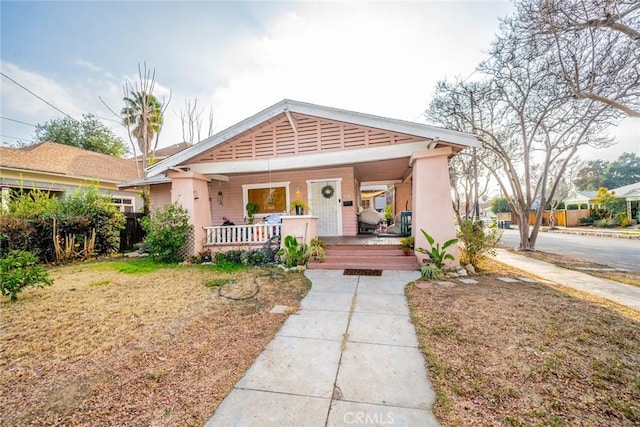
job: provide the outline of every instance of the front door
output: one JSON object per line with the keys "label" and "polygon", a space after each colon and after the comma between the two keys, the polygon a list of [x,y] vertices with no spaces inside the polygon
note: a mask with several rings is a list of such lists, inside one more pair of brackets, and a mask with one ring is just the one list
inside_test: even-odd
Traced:
{"label": "front door", "polygon": [[307,181],[308,198],[311,214],[318,217],[318,236],[338,236],[342,235],[342,220],[341,197],[341,179],[330,179],[328,180],[311,180]]}

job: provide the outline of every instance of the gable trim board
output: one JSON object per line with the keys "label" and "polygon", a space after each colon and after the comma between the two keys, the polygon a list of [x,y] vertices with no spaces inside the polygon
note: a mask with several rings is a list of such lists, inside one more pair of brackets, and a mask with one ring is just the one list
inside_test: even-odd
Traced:
{"label": "gable trim board", "polygon": [[[429,140],[434,145],[423,148],[433,148],[441,143],[457,146],[458,150],[467,147],[479,147],[478,141],[474,136],[466,133],[410,122],[322,106],[285,99],[274,105],[184,150],[153,165],[147,169],[150,178],[174,167],[183,165],[199,155],[220,145],[248,131],[254,131],[260,128],[271,125],[281,120],[276,116],[295,113],[372,128],[411,135]],[[291,127],[292,132],[296,132],[295,127]]]}

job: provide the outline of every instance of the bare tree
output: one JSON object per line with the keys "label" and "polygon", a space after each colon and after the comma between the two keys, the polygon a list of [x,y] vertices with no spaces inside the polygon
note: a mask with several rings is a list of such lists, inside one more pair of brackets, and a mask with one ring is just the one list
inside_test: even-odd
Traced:
{"label": "bare tree", "polygon": [[452,159],[450,163],[450,170],[451,186],[453,190],[453,207],[458,223],[462,224],[463,219],[476,220],[479,214],[478,209],[481,198],[486,195],[490,181],[491,176],[483,165],[478,160],[476,152],[462,152]]}
{"label": "bare tree", "polygon": [[[491,178],[501,166],[494,154],[482,147],[471,151],[463,151],[450,161],[450,170],[451,184],[453,191],[453,207],[458,223],[462,224],[462,217],[473,219],[477,218],[480,200],[486,195]],[[437,83],[436,94],[425,114],[426,119],[445,128],[471,133],[477,133],[476,126],[480,123],[484,123],[484,115],[475,116],[478,106],[476,100],[477,96],[484,97],[487,89],[482,83],[476,82],[465,83],[458,81],[451,84],[444,81]],[[494,128],[494,133],[499,134],[498,130]],[[491,122],[482,125],[491,126]]]}
{"label": "bare tree", "polygon": [[[183,141],[194,143],[203,139],[202,134],[205,108],[198,109],[198,99],[194,97],[194,101],[186,100],[184,108],[180,110],[177,114],[181,121],[182,129]],[[214,115],[212,106],[211,108],[210,106],[207,118],[207,131],[204,137],[206,138],[213,135],[214,128],[213,121]]]}
{"label": "bare tree", "polygon": [[572,95],[578,98],[591,100],[608,105],[631,117],[640,117],[640,4],[638,0],[525,0],[517,3],[517,14],[511,21],[531,44],[537,45],[539,51],[548,57],[549,69]]}
{"label": "bare tree", "polygon": [[[589,99],[579,99],[557,90],[557,79],[550,71],[547,57],[522,38],[511,22],[505,21],[501,29],[501,34],[493,44],[489,59],[479,66],[479,70],[485,77],[482,81],[469,83],[459,82],[452,84],[441,82],[429,109],[431,117],[441,116],[440,124],[457,124],[456,130],[473,130],[481,140],[485,153],[477,159],[491,171],[504,194],[512,194],[509,203],[519,225],[521,250],[534,250],[538,233],[547,201],[553,199],[560,183],[560,179],[581,145],[604,147],[611,141],[601,136],[612,117],[608,106]],[[529,215],[534,205],[537,211],[535,223],[530,228]]]}

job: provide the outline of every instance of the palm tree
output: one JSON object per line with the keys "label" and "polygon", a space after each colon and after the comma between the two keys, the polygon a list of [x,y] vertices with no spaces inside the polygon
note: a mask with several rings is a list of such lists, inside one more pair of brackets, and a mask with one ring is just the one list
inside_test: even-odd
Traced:
{"label": "palm tree", "polygon": [[142,170],[144,171],[148,164],[149,153],[151,152],[151,145],[154,135],[158,135],[162,127],[163,121],[163,110],[162,105],[153,94],[142,90],[133,90],[129,91],[129,95],[124,97],[125,106],[121,111],[122,122],[127,128],[132,136],[137,140],[138,146],[141,152],[142,162]]}

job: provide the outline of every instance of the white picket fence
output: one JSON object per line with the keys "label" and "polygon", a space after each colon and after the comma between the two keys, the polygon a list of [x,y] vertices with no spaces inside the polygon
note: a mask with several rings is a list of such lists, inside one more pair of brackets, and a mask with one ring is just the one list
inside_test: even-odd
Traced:
{"label": "white picket fence", "polygon": [[226,245],[249,244],[262,244],[266,242],[271,238],[280,234],[281,224],[246,224],[248,225],[216,226],[204,227],[206,234],[206,245]]}

